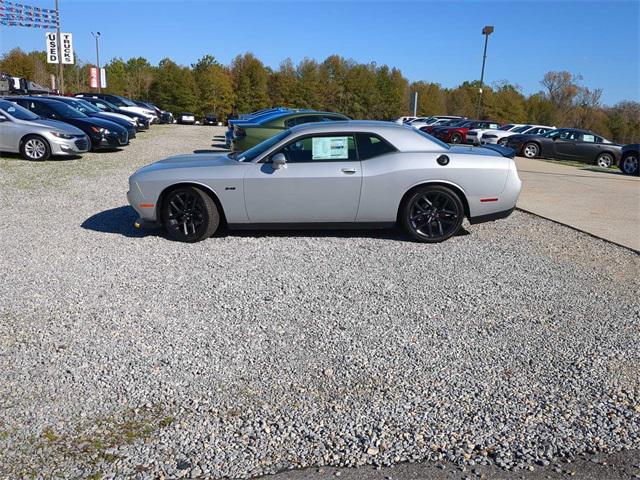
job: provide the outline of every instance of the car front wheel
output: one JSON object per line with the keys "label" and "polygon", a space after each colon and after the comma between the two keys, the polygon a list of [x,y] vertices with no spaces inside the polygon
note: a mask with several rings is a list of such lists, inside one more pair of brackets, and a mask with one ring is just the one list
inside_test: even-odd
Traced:
{"label": "car front wheel", "polygon": [[614,161],[613,157],[611,154],[607,153],[602,153],[597,157],[596,162],[597,165],[602,168],[608,168],[612,166]]}
{"label": "car front wheel", "polygon": [[50,157],[51,151],[48,142],[42,137],[35,135],[30,135],[23,140],[20,149],[20,153],[24,159],[34,161],[45,161]]}
{"label": "car front wheel", "polygon": [[637,154],[631,154],[624,157],[620,165],[622,172],[627,175],[636,175],[636,176],[640,174],[640,168],[638,156]]}
{"label": "car front wheel", "polygon": [[220,216],[214,200],[204,191],[195,187],[187,186],[175,189],[168,193],[162,204],[162,222],[170,237],[179,241],[191,243],[203,240],[212,236],[218,228],[220,221]]}
{"label": "car front wheel", "polygon": [[464,208],[461,200],[457,194],[447,187],[433,185],[419,188],[406,199],[401,210],[401,223],[405,230],[414,240],[431,243],[441,242],[455,235],[461,227],[464,216]]}
{"label": "car front wheel", "polygon": [[506,147],[507,145],[508,140],[505,138],[498,140],[498,145]]}
{"label": "car front wheel", "polygon": [[539,153],[539,148],[537,144],[533,143],[529,143],[525,144],[522,150],[524,156],[531,159],[537,157]]}

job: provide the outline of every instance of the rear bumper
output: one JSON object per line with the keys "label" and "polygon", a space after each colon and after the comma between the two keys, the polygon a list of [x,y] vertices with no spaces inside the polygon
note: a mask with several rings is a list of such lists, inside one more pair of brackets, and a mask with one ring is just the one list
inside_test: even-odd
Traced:
{"label": "rear bumper", "polygon": [[484,223],[497,220],[506,218],[511,215],[514,210],[515,210],[515,206],[509,209],[489,214],[468,218],[471,225],[475,224]]}

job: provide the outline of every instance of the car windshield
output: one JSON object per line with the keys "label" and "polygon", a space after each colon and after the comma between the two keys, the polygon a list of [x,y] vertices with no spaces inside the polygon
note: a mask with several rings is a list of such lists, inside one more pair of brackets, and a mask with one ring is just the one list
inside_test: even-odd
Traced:
{"label": "car windshield", "polygon": [[235,159],[239,154],[238,162],[250,162],[252,161],[267,150],[285,138],[290,134],[290,130],[285,130],[279,134],[272,137],[245,151],[237,153],[235,152],[229,155],[229,157]]}
{"label": "car windshield", "polygon": [[507,131],[514,127],[514,125],[512,124],[506,124],[508,125],[503,125],[503,126],[498,129],[502,131]]}
{"label": "car windshield", "polygon": [[450,147],[448,144],[436,138],[421,130],[415,130],[415,134],[416,133],[426,138],[440,146],[448,150]]}
{"label": "car windshield", "polygon": [[560,135],[561,131],[560,129],[555,129],[540,135],[547,138],[552,138],[556,136]]}
{"label": "car windshield", "polygon": [[530,125],[526,125],[517,128],[513,130],[516,133],[521,133],[533,127]]}
{"label": "car windshield", "polygon": [[68,105],[59,101],[46,102],[48,106],[52,109],[58,114],[64,118],[86,118],[87,116],[83,113]]}
{"label": "car windshield", "polygon": [[100,110],[95,107],[88,102],[84,101],[74,100],[75,101],[64,102],[73,108],[78,111],[85,114],[100,112]]}
{"label": "car windshield", "polygon": [[36,115],[29,110],[25,108],[6,100],[0,100],[0,109],[4,112],[17,119],[22,120],[30,121],[39,119],[40,117]]}
{"label": "car windshield", "polygon": [[116,97],[121,101],[122,101],[124,105],[131,107],[135,107],[137,106],[135,103],[128,99],[124,97]]}

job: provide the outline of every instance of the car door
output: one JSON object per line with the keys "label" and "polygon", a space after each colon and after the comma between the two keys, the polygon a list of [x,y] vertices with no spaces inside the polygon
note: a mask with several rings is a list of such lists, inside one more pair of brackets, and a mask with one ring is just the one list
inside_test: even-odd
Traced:
{"label": "car door", "polygon": [[577,153],[576,146],[578,133],[570,130],[564,130],[555,139],[553,143],[554,152],[555,156],[559,158],[572,159],[576,157]]}
{"label": "car door", "polygon": [[18,124],[14,122],[11,118],[2,111],[0,111],[0,114],[5,118],[0,121],[0,151],[11,152],[17,152],[20,135],[22,134],[22,130]]}
{"label": "car door", "polygon": [[[263,163],[254,163],[246,169],[244,180],[245,205],[249,221],[253,223],[342,223],[355,221],[359,204],[362,176],[361,164],[357,157],[354,135],[344,133],[302,135],[287,143],[284,147],[270,153]],[[273,169],[270,159],[279,152],[285,156],[287,164],[278,169]]]}
{"label": "car door", "polygon": [[591,133],[583,132],[578,137],[576,144],[576,157],[583,161],[592,162],[596,159],[601,148],[602,144],[598,142],[598,139],[601,143],[602,139]]}

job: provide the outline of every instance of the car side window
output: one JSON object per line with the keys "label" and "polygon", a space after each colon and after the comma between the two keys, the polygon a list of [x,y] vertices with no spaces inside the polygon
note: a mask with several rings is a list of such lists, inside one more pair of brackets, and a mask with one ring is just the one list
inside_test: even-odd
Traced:
{"label": "car side window", "polygon": [[397,151],[397,149],[377,135],[366,133],[357,133],[356,136],[359,160],[364,160]]}
{"label": "car side window", "polygon": [[357,159],[354,136],[350,134],[345,134],[337,133],[332,135],[312,136],[298,139],[288,144],[276,153],[283,153],[288,163],[302,163],[319,162],[342,161],[356,161]]}
{"label": "car side window", "polygon": [[31,101],[29,104],[29,109],[37,115],[46,118],[52,118],[55,116],[53,111],[45,105],[40,103]]}
{"label": "car side window", "polygon": [[306,116],[295,117],[284,121],[284,123],[286,128],[290,128],[294,126],[306,123],[310,123],[317,122],[321,121],[321,117],[314,115],[308,115]]}

